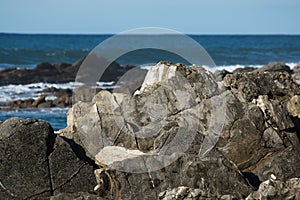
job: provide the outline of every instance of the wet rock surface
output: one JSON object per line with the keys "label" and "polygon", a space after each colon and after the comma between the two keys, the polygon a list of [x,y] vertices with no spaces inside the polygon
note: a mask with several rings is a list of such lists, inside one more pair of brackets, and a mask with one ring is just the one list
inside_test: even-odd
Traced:
{"label": "wet rock surface", "polygon": [[[89,102],[87,97],[78,101],[67,113],[68,126],[54,135],[52,129],[44,122],[28,119],[25,124],[18,119],[8,120],[0,124],[1,160],[6,165],[1,165],[0,190],[6,200],[15,198],[12,194],[22,198],[30,197],[52,199],[224,199],[299,199],[300,160],[299,131],[300,130],[298,100],[300,88],[294,75],[297,71],[290,72],[283,63],[271,63],[263,69],[231,73],[224,72],[214,74],[198,66],[187,67],[183,65],[161,62],[149,70],[140,86],[131,86],[112,91],[100,90]],[[41,178],[35,178],[44,183],[40,185],[33,181],[28,185],[31,189],[24,191],[27,180],[21,172],[31,169],[21,168],[23,160],[28,160],[36,151],[43,152],[33,158],[38,161],[31,164],[40,172],[30,174]],[[24,140],[22,149],[39,148],[35,151],[21,151],[13,148],[20,148],[17,144],[13,146],[13,141],[23,141],[23,131],[29,140]],[[16,176],[8,166],[19,166],[15,171],[20,172]],[[31,102],[39,105],[46,102],[42,99]],[[19,186],[9,184],[18,182]],[[21,158],[13,159],[17,154]],[[35,191],[45,191],[40,194]],[[35,133],[36,126],[40,127]]]}

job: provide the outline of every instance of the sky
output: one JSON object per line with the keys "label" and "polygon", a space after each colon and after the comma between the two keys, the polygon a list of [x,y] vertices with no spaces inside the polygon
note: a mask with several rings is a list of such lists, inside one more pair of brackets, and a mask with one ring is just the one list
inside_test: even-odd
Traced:
{"label": "sky", "polygon": [[0,32],[13,33],[52,33],[75,34],[101,34],[110,33],[114,34],[131,29],[145,27],[159,27],[172,29],[187,34],[300,34],[300,0],[168,0],[70,0],[0,0]]}

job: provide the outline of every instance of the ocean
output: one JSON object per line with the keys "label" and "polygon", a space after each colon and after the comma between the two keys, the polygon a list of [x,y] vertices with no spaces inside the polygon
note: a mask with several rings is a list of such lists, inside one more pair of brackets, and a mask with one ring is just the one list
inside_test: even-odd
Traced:
{"label": "ocean", "polygon": [[[203,46],[213,59],[217,65],[217,69],[226,69],[231,71],[237,68],[247,66],[260,67],[270,62],[277,61],[281,61],[286,63],[291,67],[295,66],[300,60],[300,35],[191,35],[189,36]],[[0,70],[8,67],[23,68],[32,68],[42,62],[46,62],[55,63],[60,62],[73,63],[86,55],[101,42],[113,35],[59,35],[37,34],[8,34],[2,33],[0,36]],[[0,111],[0,121],[16,116],[21,117],[31,117],[44,120],[50,122],[54,129],[58,130],[66,126],[66,116],[67,108],[52,108],[50,109],[22,109],[7,111]],[[37,92],[52,86],[59,88],[69,88],[73,89],[77,85],[73,83],[57,84],[45,83],[36,83],[25,85],[14,85],[0,86],[0,103],[19,99],[34,98],[38,98]],[[141,51],[121,57],[116,61],[123,65],[148,66],[161,60],[165,60],[175,62],[180,62],[176,56],[159,50],[145,51]]]}

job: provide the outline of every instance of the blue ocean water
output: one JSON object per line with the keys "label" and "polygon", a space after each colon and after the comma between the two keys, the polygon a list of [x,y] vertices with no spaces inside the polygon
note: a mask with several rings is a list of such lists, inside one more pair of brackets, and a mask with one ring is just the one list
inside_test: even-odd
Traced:
{"label": "blue ocean water", "polygon": [[[215,62],[217,66],[221,66],[224,68],[233,69],[237,67],[250,66],[261,66],[273,61],[281,61],[292,65],[300,61],[300,35],[191,35],[189,36],[203,46],[211,56]],[[48,62],[52,63],[61,62],[73,63],[86,55],[101,42],[113,35],[50,35],[20,34],[8,34],[0,33],[0,69],[10,67],[27,68],[31,68],[42,62]],[[18,110],[6,112],[0,110],[0,122],[10,117],[16,116],[23,117],[32,117],[42,119],[49,121],[56,130],[66,127],[66,120],[65,116],[67,109],[46,109],[42,110]],[[123,56],[116,61],[121,64],[144,65],[148,63],[155,63],[161,60],[177,62],[181,62],[180,58],[173,54],[167,52],[151,49],[153,50],[142,50]],[[5,90],[6,94],[10,94],[10,91],[6,89],[11,87],[11,95],[16,94],[24,95],[25,86],[11,86],[9,87],[0,87],[0,93]],[[0,99],[11,99],[3,96]],[[14,91],[19,89],[19,93]]]}

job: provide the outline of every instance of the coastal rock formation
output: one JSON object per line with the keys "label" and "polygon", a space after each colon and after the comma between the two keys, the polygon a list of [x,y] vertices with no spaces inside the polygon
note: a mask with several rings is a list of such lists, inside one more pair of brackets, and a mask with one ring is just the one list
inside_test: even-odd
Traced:
{"label": "coastal rock formation", "polygon": [[[42,121],[15,118],[0,123],[0,146],[1,152],[0,175],[0,194],[8,199],[29,197],[51,199],[157,199],[270,199],[299,198],[300,146],[299,140],[300,126],[298,99],[300,87],[295,76],[282,63],[271,64],[262,71],[227,73],[212,73],[199,66],[187,67],[181,64],[174,64],[167,62],[160,62],[149,70],[142,82],[127,83],[111,91],[101,90],[89,100],[89,91],[83,88],[82,95],[77,96],[77,103],[68,111],[66,128],[57,132],[55,137],[50,126]],[[32,168],[39,172],[30,174],[31,170],[26,164],[33,155]],[[45,102],[44,98],[30,102],[38,106]],[[28,185],[31,189],[26,189],[28,179],[24,178],[24,174],[34,180]],[[127,78],[120,77],[121,83]],[[34,149],[26,152],[22,149]],[[130,70],[126,73],[136,73]],[[38,186],[40,180],[44,183]]]}
{"label": "coastal rock formation", "polygon": [[[286,104],[289,99],[299,91],[299,85],[293,81],[287,72],[276,72],[270,71],[226,74],[223,84],[215,79],[214,75],[202,68],[197,66],[187,68],[183,65],[161,62],[148,71],[144,81],[139,89],[132,95],[120,90],[111,92],[101,91],[95,96],[91,102],[79,102],[70,109],[68,115],[68,127],[59,134],[74,140],[85,148],[89,155],[100,167],[98,177],[110,176],[114,184],[111,194],[101,193],[105,196],[131,198],[140,194],[135,188],[139,185],[143,195],[150,198],[159,198],[155,193],[166,191],[164,199],[170,192],[168,188],[186,187],[188,191],[205,188],[206,183],[210,184],[204,191],[213,191],[212,194],[231,195],[240,198],[244,197],[245,192],[259,187],[260,183],[268,177],[263,170],[271,172],[282,179],[298,177],[298,161],[296,156],[292,156],[289,160],[291,164],[289,173],[285,173],[286,164],[278,158],[287,157],[286,151],[298,156],[298,151],[288,149],[295,149],[299,139],[295,130],[295,126]],[[141,170],[140,164],[136,166],[131,164],[151,161],[147,153],[160,152],[165,152],[164,145],[171,143],[174,139],[179,130],[190,130],[180,132],[185,138],[182,143],[187,142],[189,147],[180,146],[186,153],[169,165],[165,166],[163,172],[159,170],[143,175],[153,181],[153,191],[146,187],[145,178],[140,178],[143,174],[139,175],[127,173],[128,167],[132,170]],[[238,184],[240,188],[238,192],[214,181],[208,172],[204,175],[202,171],[210,171],[206,166],[215,166],[216,156],[224,163],[227,159],[235,165],[226,167],[218,165],[219,171],[218,176],[223,177],[222,172],[232,170],[234,179],[226,180],[225,173],[223,178],[226,182]],[[177,171],[180,175],[180,184],[174,180],[177,176],[168,176],[168,172],[173,170],[174,165],[181,169],[182,173]],[[198,166],[193,172],[192,179],[186,180],[186,175],[190,170],[185,170],[185,163]],[[238,174],[242,174],[252,186],[245,183],[240,179]],[[274,168],[266,169],[271,161],[274,162]],[[161,172],[168,179],[162,184]],[[123,192],[122,188],[128,188],[128,183],[131,187],[127,189],[131,192]],[[208,180],[200,184],[195,180]],[[133,177],[126,182],[124,177]],[[157,177],[158,184],[154,181],[153,177]],[[111,152],[121,155],[121,159]],[[205,162],[200,158],[206,158]],[[196,181],[196,185],[190,185]],[[148,165],[149,169],[154,166]],[[175,149],[171,152],[176,153]]]}

